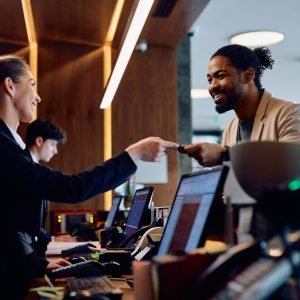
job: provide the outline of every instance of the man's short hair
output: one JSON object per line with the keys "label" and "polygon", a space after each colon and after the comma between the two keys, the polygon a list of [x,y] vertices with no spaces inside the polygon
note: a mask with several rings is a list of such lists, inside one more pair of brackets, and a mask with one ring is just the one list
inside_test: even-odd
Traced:
{"label": "man's short hair", "polygon": [[26,134],[26,143],[27,147],[30,147],[35,144],[35,141],[37,137],[42,137],[44,141],[48,139],[52,139],[57,141],[58,143],[62,143],[66,140],[66,135],[64,131],[57,127],[56,125],[49,121],[40,119],[36,119],[36,120],[29,124]]}

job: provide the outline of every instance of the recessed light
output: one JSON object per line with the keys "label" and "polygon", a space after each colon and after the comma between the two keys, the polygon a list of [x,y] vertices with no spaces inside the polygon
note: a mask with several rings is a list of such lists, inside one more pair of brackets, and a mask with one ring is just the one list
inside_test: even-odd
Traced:
{"label": "recessed light", "polygon": [[238,44],[250,47],[258,47],[272,45],[280,42],[284,40],[284,36],[283,34],[279,32],[267,31],[255,31],[253,32],[247,32],[236,35],[232,37],[231,36],[230,42],[233,44]]}
{"label": "recessed light", "polygon": [[210,96],[210,95],[207,89],[192,89],[191,92],[191,98],[194,99],[198,99],[209,98]]}

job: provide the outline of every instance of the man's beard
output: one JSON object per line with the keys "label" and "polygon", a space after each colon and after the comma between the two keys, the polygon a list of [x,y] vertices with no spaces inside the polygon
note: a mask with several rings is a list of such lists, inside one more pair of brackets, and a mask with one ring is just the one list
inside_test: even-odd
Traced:
{"label": "man's beard", "polygon": [[216,104],[215,109],[219,114],[221,114],[234,109],[239,101],[241,97],[241,95],[237,93],[228,93],[230,94],[226,94],[227,100],[229,100],[223,103]]}

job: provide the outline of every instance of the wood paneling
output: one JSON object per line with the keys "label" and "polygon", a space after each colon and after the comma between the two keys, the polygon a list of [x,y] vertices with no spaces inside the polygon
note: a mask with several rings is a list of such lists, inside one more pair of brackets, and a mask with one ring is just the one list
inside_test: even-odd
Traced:
{"label": "wood paneling", "polygon": [[[177,113],[177,89],[176,50],[171,48],[163,48],[155,47],[144,53],[134,52],[126,71],[113,103],[113,146],[114,152],[120,151],[130,144],[149,136],[158,136],[165,139],[177,142],[178,138]],[[177,152],[171,151],[168,155],[168,175],[169,179],[168,184],[161,184],[155,185],[155,195],[154,200],[156,205],[166,205],[170,204],[175,192],[178,181],[178,156]]]}
{"label": "wood paneling", "polygon": [[53,41],[62,41],[81,44],[99,46],[103,45],[110,22],[116,0],[32,0],[32,7],[35,25],[37,30],[37,37],[38,41],[52,40]]}
{"label": "wood paneling", "polygon": [[[37,34],[38,46],[38,90],[43,100],[38,109],[38,116],[52,120],[65,130],[68,136],[66,144],[60,147],[60,152],[49,165],[67,173],[74,173],[103,161],[103,112],[99,108],[102,93],[103,69],[102,53],[100,47],[104,42],[116,0],[31,0],[35,30]],[[176,47],[186,34],[192,24],[207,4],[208,0],[178,0],[170,16],[166,18],[149,17],[140,38],[147,41],[149,50],[145,53],[134,52],[113,104],[113,154],[120,152],[130,144],[148,136],[158,136],[176,142],[178,138],[177,118],[178,110],[177,104]],[[21,0],[0,0],[0,53],[15,53],[28,58],[28,44],[24,18],[22,10]],[[169,184],[155,185],[155,205],[168,205],[173,198],[178,181],[178,154],[174,152],[168,155]],[[126,0],[113,45],[114,55],[118,52],[125,28],[135,0]],[[77,209],[102,208],[101,196],[83,204],[74,206],[54,204],[51,209]],[[156,0],[153,9],[154,10],[158,0]],[[23,126],[20,133],[24,133]]]}
{"label": "wood paneling", "polygon": [[24,56],[24,52],[25,54],[28,52],[28,48],[26,47],[24,48],[23,46],[15,44],[4,43],[0,43],[0,55],[12,54],[25,57]]}
{"label": "wood paneling", "polygon": [[[153,13],[159,0],[155,0],[151,11],[139,39],[142,40],[146,40],[149,46],[155,46],[176,47],[185,36],[194,22],[208,4],[209,0],[178,0],[171,13],[168,17],[154,17]],[[134,0],[129,0],[124,7],[124,15],[122,15],[118,29],[112,45],[116,48],[121,44],[122,39],[129,15],[134,3]]]}
{"label": "wood paneling", "polygon": [[23,13],[22,8],[21,0],[0,0],[0,43],[5,43],[27,45],[28,41]]}
{"label": "wood paneling", "polygon": [[[38,117],[45,118],[51,120],[65,130],[68,138],[65,144],[59,147],[59,154],[52,159],[49,165],[70,174],[75,173],[103,162],[103,111],[99,109],[99,96],[102,92],[103,86],[102,67],[103,69],[102,56],[102,50],[85,46],[79,46],[67,44],[57,44],[43,45],[39,48],[39,91],[42,101],[39,105],[38,110]],[[98,196],[93,200],[77,205],[65,205],[57,204],[51,205],[52,209],[72,209],[103,208],[102,202]]]}
{"label": "wood paneling", "polygon": [[125,0],[124,4],[117,28],[115,34],[112,45],[114,49],[119,49],[123,40],[125,32],[125,27],[126,29],[127,24],[136,0]]}
{"label": "wood paneling", "polygon": [[209,1],[210,0],[178,0],[174,8],[169,17],[165,18],[153,17],[151,14],[154,11],[155,7],[154,5],[146,24],[140,37],[140,39],[146,40],[150,46],[157,45],[169,47],[176,47],[185,36],[196,19],[201,13]]}

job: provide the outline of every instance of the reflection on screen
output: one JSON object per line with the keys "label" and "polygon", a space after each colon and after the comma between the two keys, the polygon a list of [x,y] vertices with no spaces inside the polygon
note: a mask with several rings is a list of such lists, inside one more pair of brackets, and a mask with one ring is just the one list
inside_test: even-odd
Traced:
{"label": "reflection on screen", "polygon": [[177,251],[189,251],[198,247],[201,240],[205,232],[205,227],[207,223],[209,213],[215,198],[216,197],[220,196],[220,190],[217,191],[222,172],[222,168],[215,168],[217,169],[197,172],[181,178],[167,223],[163,234],[160,246],[158,251],[158,255],[162,255]]}
{"label": "reflection on screen", "polygon": [[105,224],[105,228],[111,227],[112,226],[119,208],[120,203],[122,198],[122,196],[114,196],[112,200],[112,206],[108,214]]}
{"label": "reflection on screen", "polygon": [[175,227],[175,232],[179,232],[181,234],[178,234],[174,235],[169,247],[169,252],[174,252],[179,249],[184,249],[187,243],[189,236],[190,233],[195,220],[196,214],[200,205],[199,203],[184,203],[182,206],[180,214],[177,223]]}
{"label": "reflection on screen", "polygon": [[133,234],[140,227],[144,213],[144,212],[148,206],[151,198],[152,193],[152,189],[148,188],[144,188],[144,189],[137,190],[132,201],[132,203],[125,228],[125,233],[126,237],[127,237]]}

